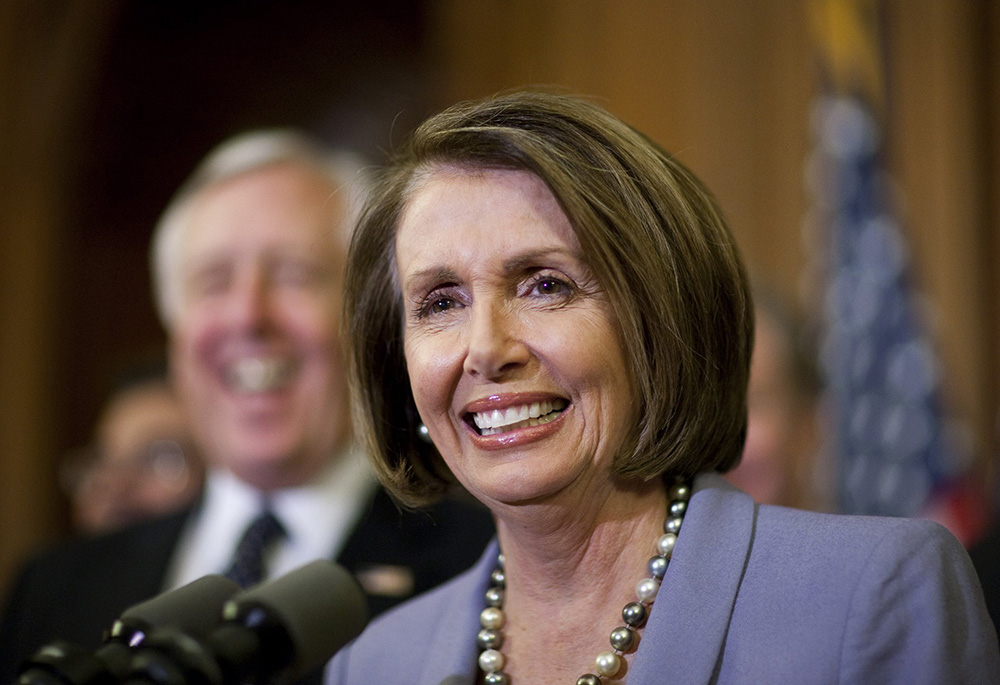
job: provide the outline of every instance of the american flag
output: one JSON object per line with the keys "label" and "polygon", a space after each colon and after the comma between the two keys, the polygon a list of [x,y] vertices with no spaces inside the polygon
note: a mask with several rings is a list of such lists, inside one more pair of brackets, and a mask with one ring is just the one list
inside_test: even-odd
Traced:
{"label": "american flag", "polygon": [[869,0],[818,0],[814,5],[820,60],[826,86],[813,107],[814,150],[809,164],[818,252],[825,261],[821,270],[824,285],[821,364],[827,380],[826,404],[832,421],[832,452],[838,463],[840,509],[846,513],[910,516],[922,514],[934,493],[960,475],[963,461],[949,442],[942,411],[940,368],[925,329],[924,309],[915,293],[913,271],[904,231],[892,204],[891,181],[883,165],[879,103],[884,95],[876,3]]}

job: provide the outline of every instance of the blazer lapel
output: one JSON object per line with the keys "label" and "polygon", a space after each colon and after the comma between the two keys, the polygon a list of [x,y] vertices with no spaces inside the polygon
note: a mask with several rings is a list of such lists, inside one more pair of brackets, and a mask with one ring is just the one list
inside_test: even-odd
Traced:
{"label": "blazer lapel", "polygon": [[751,497],[731,486],[717,474],[702,474],[696,479],[694,491],[668,570],[660,589],[629,674],[629,680],[637,682],[712,683],[726,637],[731,616],[753,539],[756,507]]}

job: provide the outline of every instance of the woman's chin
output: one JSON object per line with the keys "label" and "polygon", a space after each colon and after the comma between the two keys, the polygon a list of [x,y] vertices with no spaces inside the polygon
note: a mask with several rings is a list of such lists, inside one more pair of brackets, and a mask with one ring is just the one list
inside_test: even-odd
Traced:
{"label": "woman's chin", "polygon": [[486,471],[464,481],[465,486],[474,496],[488,506],[519,506],[551,502],[570,487],[572,480],[565,472],[559,473],[536,469],[522,463],[507,463],[502,465],[496,465]]}

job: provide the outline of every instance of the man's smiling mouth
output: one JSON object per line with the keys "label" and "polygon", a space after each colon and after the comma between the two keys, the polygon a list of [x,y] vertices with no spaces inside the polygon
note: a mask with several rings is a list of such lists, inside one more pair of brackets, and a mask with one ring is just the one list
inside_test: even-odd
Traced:
{"label": "man's smiling mouth", "polygon": [[225,378],[231,389],[236,392],[249,393],[268,392],[278,390],[286,386],[291,380],[295,364],[290,358],[283,356],[249,356],[235,360],[225,370]]}

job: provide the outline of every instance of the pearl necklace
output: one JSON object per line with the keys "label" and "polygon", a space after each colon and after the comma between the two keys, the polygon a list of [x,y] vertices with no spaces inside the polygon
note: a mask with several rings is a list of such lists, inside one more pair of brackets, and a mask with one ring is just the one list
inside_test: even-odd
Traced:
{"label": "pearl necklace", "polygon": [[[668,493],[668,511],[663,534],[656,542],[656,554],[648,561],[648,570],[651,577],[640,580],[635,587],[636,601],[626,604],[622,612],[624,624],[612,631],[609,638],[612,650],[600,653],[595,660],[595,667],[600,676],[588,672],[577,679],[576,685],[601,685],[601,676],[612,678],[618,674],[623,664],[623,655],[634,650],[638,644],[637,632],[645,623],[670,561],[691,493],[690,483],[677,478]],[[502,552],[498,556],[497,565],[491,575],[491,584],[485,594],[487,607],[481,612],[480,619],[482,627],[478,634],[477,643],[481,650],[478,661],[479,667],[485,674],[483,681],[484,685],[510,685],[510,676],[502,670],[507,660],[499,650],[504,640],[502,629],[506,622],[503,606],[506,579],[504,567],[505,560]]]}

